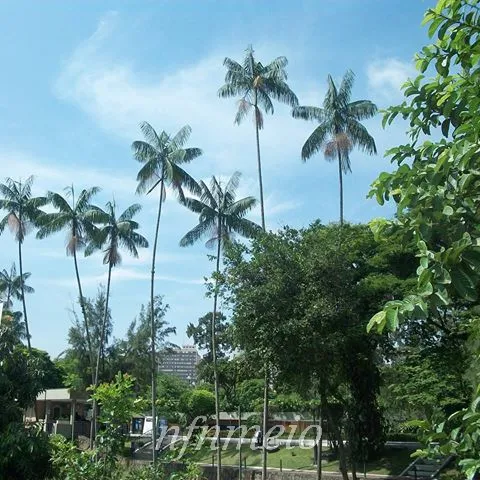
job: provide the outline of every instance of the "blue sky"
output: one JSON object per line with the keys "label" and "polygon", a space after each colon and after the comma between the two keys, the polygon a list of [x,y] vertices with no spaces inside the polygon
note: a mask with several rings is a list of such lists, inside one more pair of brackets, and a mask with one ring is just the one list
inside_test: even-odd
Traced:
{"label": "blue sky", "polygon": [[[174,132],[187,123],[193,130],[189,145],[202,148],[205,154],[188,169],[194,177],[227,176],[239,169],[243,175],[239,195],[258,195],[253,121],[247,120],[240,127],[233,125],[236,100],[221,100],[215,95],[224,78],[223,57],[228,56],[240,61],[247,44],[253,44],[258,58],[265,63],[282,54],[288,58],[289,83],[302,104],[321,104],[328,74],[339,80],[348,67],[357,75],[352,99],[369,98],[383,108],[402,99],[399,87],[413,71],[413,56],[428,39],[420,25],[424,11],[435,2],[411,0],[383,0],[213,1],[173,0],[36,2],[32,1],[0,2],[0,61],[4,67],[0,82],[0,179],[35,176],[35,194],[58,191],[73,183],[77,190],[95,185],[103,188],[94,202],[102,206],[114,196],[120,210],[137,201],[144,206],[139,218],[145,237],[153,239],[156,199],[134,195],[139,164],[132,159],[130,143],[142,137],[137,124],[146,119],[158,130]],[[319,218],[325,222],[338,220],[337,168],[319,156],[302,165],[300,149],[314,125],[290,118],[289,109],[279,105],[261,133],[267,227],[273,230],[287,224],[300,228]],[[203,243],[185,250],[177,246],[182,235],[196,224],[196,217],[178,205],[171,196],[167,199],[160,231],[156,289],[170,306],[166,319],[177,328],[176,343],[189,343],[184,327],[212,308],[204,295],[203,277],[213,270]],[[65,256],[65,236],[61,234],[39,242],[31,234],[24,243],[24,269],[33,273],[30,282],[37,292],[27,297],[32,344],[57,356],[67,345],[67,333],[72,321],[69,311],[76,299],[73,260]],[[345,217],[356,223],[391,214],[392,210],[365,198],[370,184],[380,172],[390,167],[382,152],[404,140],[404,125],[397,124],[383,132],[379,117],[366,122],[380,153],[374,158],[355,151],[352,155],[353,173],[345,178]],[[123,254],[123,265],[114,272],[111,302],[115,336],[120,337],[148,297],[150,251],[142,251],[138,261]],[[99,255],[80,260],[80,271],[87,296],[95,294],[98,284],[106,280],[106,270]],[[0,239],[0,268],[8,268],[18,253],[12,237],[7,230]],[[250,217],[259,222],[258,209]]]}

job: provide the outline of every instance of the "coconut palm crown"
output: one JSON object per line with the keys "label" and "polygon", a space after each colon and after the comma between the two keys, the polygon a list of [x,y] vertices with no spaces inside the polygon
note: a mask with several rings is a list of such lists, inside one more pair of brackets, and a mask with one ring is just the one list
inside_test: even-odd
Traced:
{"label": "coconut palm crown", "polygon": [[351,95],[355,77],[352,71],[348,69],[338,89],[332,77],[328,75],[328,89],[323,102],[323,108],[312,106],[298,106],[293,109],[292,114],[294,118],[315,121],[319,124],[308,138],[302,147],[301,156],[303,162],[319,152],[323,152],[326,161],[338,161],[340,197],[340,223],[343,224],[343,175],[351,171],[350,154],[355,147],[369,154],[377,154],[375,142],[361,121],[373,117],[377,112],[377,106],[369,100],[363,100],[351,101]]}
{"label": "coconut palm crown", "polygon": [[252,109],[253,110],[256,134],[257,159],[262,227],[265,231],[265,220],[262,173],[259,136],[259,130],[263,129],[264,123],[263,112],[270,114],[274,113],[273,99],[293,107],[298,106],[298,99],[287,83],[286,67],[289,61],[283,56],[278,57],[265,66],[260,62],[255,60],[253,47],[249,46],[246,50],[243,63],[239,63],[227,57],[224,61],[224,66],[228,69],[225,78],[225,84],[219,89],[218,94],[221,98],[239,97],[238,108],[235,118],[235,123],[240,124]]}

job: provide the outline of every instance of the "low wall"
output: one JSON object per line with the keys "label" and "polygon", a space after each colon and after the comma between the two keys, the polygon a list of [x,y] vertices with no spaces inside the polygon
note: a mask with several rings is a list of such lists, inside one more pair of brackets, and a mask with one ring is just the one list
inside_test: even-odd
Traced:
{"label": "low wall", "polygon": [[[316,471],[286,470],[281,471],[272,469],[267,471],[267,476],[268,480],[315,480],[317,477]],[[261,480],[262,472],[260,468],[248,468],[242,470],[242,480]],[[222,480],[238,480],[238,467],[222,465]],[[216,480],[216,467],[209,465],[201,465],[202,475],[206,480]],[[342,480],[342,474],[322,471],[322,480]],[[399,479],[402,477],[393,477],[389,476],[375,475],[375,480]],[[182,470],[184,465],[178,464],[170,464],[168,469],[175,470]],[[363,475],[358,474],[358,477],[363,479]],[[373,478],[367,475],[367,478]]]}

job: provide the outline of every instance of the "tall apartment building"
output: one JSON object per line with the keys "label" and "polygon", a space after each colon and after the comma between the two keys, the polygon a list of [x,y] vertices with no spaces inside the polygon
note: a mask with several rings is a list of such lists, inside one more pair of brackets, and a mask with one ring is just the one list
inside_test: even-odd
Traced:
{"label": "tall apartment building", "polygon": [[172,351],[162,354],[160,360],[159,371],[167,374],[174,375],[182,379],[191,384],[196,383],[196,367],[201,358],[197,350],[194,346],[184,346],[184,347],[172,350]]}

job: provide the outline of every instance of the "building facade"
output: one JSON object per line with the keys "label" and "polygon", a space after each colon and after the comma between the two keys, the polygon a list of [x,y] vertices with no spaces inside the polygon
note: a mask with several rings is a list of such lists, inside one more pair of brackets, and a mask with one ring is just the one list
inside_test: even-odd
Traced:
{"label": "building facade", "polygon": [[197,350],[194,346],[183,346],[185,347],[175,349],[168,352],[163,353],[160,360],[159,371],[163,373],[176,376],[193,385],[196,381],[196,368],[201,358]]}

